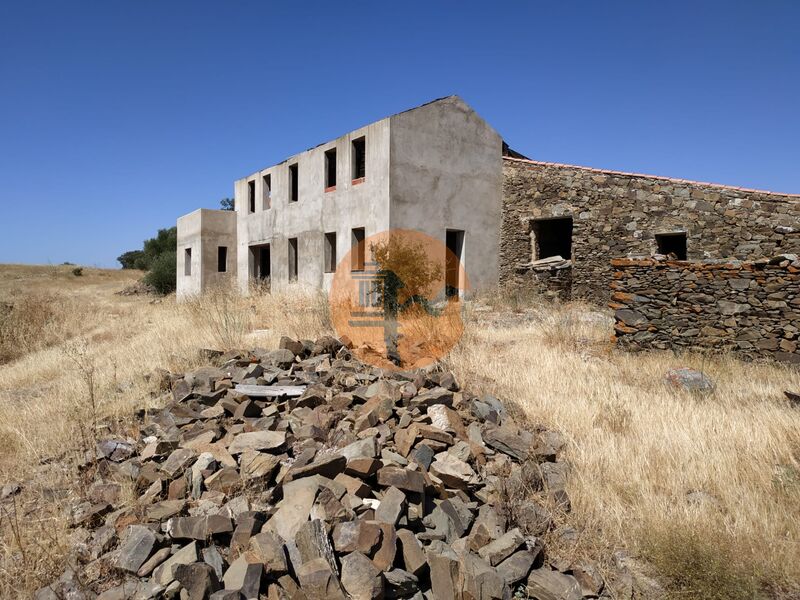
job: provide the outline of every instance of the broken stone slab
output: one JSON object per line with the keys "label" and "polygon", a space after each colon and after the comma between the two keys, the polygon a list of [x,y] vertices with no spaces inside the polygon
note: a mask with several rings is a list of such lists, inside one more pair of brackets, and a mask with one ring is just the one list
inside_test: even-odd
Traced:
{"label": "broken stone slab", "polygon": [[154,570],[153,575],[153,580],[160,585],[165,587],[171,584],[175,580],[174,569],[179,565],[184,565],[193,563],[198,561],[197,542],[193,542],[180,549],[168,559]]}
{"label": "broken stone slab", "polygon": [[427,564],[426,558],[421,545],[412,531],[405,529],[398,529],[396,533],[402,554],[405,570],[419,577],[426,570]]}
{"label": "broken stone slab", "polygon": [[386,523],[379,523],[382,533],[380,543],[377,549],[373,555],[372,559],[376,566],[382,571],[389,569],[394,562],[397,549],[397,539],[396,530],[393,525]]}
{"label": "broken stone slab", "polygon": [[404,511],[407,501],[405,494],[396,487],[392,486],[385,491],[378,508],[375,512],[375,520],[396,525]]}
{"label": "broken stone slab", "polygon": [[359,552],[353,552],[342,558],[342,569],[341,584],[353,600],[375,600],[383,597],[384,591],[384,580],[380,571],[368,557]]}
{"label": "broken stone slab", "polygon": [[268,531],[259,533],[251,537],[246,555],[248,561],[262,564],[266,573],[274,575],[276,577],[288,572],[288,566],[285,545],[283,540],[274,532]]}
{"label": "broken stone slab", "polygon": [[397,568],[384,572],[384,576],[388,590],[387,597],[398,598],[409,597],[419,592],[420,588],[419,578],[410,572]]}
{"label": "broken stone slab", "polygon": [[289,470],[284,480],[285,482],[289,482],[293,480],[315,475],[321,475],[327,478],[331,479],[335,478],[338,474],[343,472],[347,463],[347,459],[343,455],[334,454],[320,459],[298,468]]}
{"label": "broken stone slab", "polygon": [[205,600],[208,596],[222,588],[220,581],[211,566],[204,563],[196,562],[197,563],[179,565],[175,567],[174,572],[175,579],[179,582],[188,596],[188,600]]}
{"label": "broken stone slab", "polygon": [[229,590],[238,590],[241,595],[248,599],[257,598],[260,590],[263,570],[262,564],[249,562],[245,555],[241,555],[234,561],[231,564],[223,576],[224,589]]}
{"label": "broken stone slab", "polygon": [[139,569],[136,574],[139,577],[147,577],[153,572],[155,568],[165,561],[171,554],[171,548],[166,547],[157,551],[148,559],[142,565]]}
{"label": "broken stone slab", "polygon": [[323,522],[317,519],[303,524],[295,536],[294,541],[296,545],[299,556],[303,564],[318,558],[323,558],[329,563],[331,572],[338,576],[338,569],[332,546]]}
{"label": "broken stone slab", "polygon": [[477,552],[481,557],[488,561],[491,566],[495,566],[513,554],[524,542],[524,538],[521,532],[518,528],[514,528],[482,548]]}
{"label": "broken stone slab", "polygon": [[380,524],[374,521],[359,520],[340,522],[334,527],[332,537],[335,550],[340,553],[349,553],[358,551],[366,555],[372,555],[379,546],[382,538],[383,534]]}
{"label": "broken stone slab", "polygon": [[486,444],[493,448],[502,452],[521,462],[527,460],[531,446],[531,440],[507,427],[501,427],[487,426],[483,432],[483,438]]}
{"label": "broken stone slab", "polygon": [[116,563],[118,568],[134,573],[138,571],[151,555],[156,542],[156,537],[154,532],[150,528],[139,525],[130,525],[124,539],[120,547]]}
{"label": "broken stone slab", "polygon": [[336,575],[332,572],[329,564],[324,558],[318,558],[301,565],[295,570],[300,584],[301,589],[309,599],[315,598],[330,600],[346,600],[346,596]]}
{"label": "broken stone slab", "polygon": [[167,530],[173,539],[191,539],[202,541],[214,535],[234,532],[233,524],[230,518],[222,515],[210,515],[206,516],[180,517],[170,519],[167,524]]}
{"label": "broken stone slab", "polygon": [[282,431],[276,431],[264,430],[237,434],[234,438],[231,444],[228,448],[228,452],[232,455],[240,454],[247,450],[271,450],[279,448],[285,444],[286,438],[286,433]]}
{"label": "broken stone slab", "polygon": [[594,598],[599,597],[604,587],[604,580],[596,566],[588,562],[581,562],[572,566],[570,570],[572,576],[578,581],[584,598]]}
{"label": "broken stone slab", "polygon": [[272,398],[285,397],[297,397],[302,395],[306,390],[306,386],[292,386],[270,385],[249,385],[239,384],[234,387],[235,391],[251,398],[264,397]]}
{"label": "broken stone slab", "polygon": [[513,554],[497,565],[497,572],[503,577],[507,584],[511,586],[527,578],[539,554],[528,550],[522,550]]}
{"label": "broken stone slab", "polygon": [[420,472],[402,468],[389,466],[379,469],[377,474],[378,484],[385,487],[393,486],[399,489],[414,492],[420,493],[424,492],[425,482],[424,475]]}
{"label": "broken stone slab", "polygon": [[449,453],[440,453],[435,460],[430,466],[430,473],[441,480],[447,487],[451,488],[466,489],[469,484],[476,482],[477,475],[470,465]]}
{"label": "broken stone slab", "polygon": [[165,462],[161,465],[160,470],[172,479],[184,471],[188,467],[189,463],[193,461],[196,454],[194,450],[183,448],[178,448],[171,453]]}
{"label": "broken stone slab", "polygon": [[283,540],[293,540],[302,525],[309,520],[310,513],[320,487],[317,477],[308,477],[289,482],[283,486],[283,498],[277,506],[277,510],[264,527],[268,530],[275,531]]}
{"label": "broken stone slab", "polygon": [[541,600],[582,600],[583,596],[579,583],[574,577],[552,570],[547,567],[532,570],[529,575],[527,583],[528,593],[534,598]]}
{"label": "broken stone slab", "polygon": [[433,542],[426,550],[427,561],[429,566],[431,585],[433,596],[436,600],[460,600],[460,560],[454,551],[444,544]]}
{"label": "broken stone slab", "polygon": [[360,440],[356,441],[338,450],[337,453],[345,457],[347,461],[350,461],[357,458],[368,458],[372,459],[376,457],[378,452],[376,436],[371,436]]}
{"label": "broken stone slab", "polygon": [[135,444],[129,441],[121,439],[105,439],[96,443],[96,450],[98,458],[104,458],[116,462],[121,462],[131,457],[135,452]]}
{"label": "broken stone slab", "polygon": [[501,575],[483,559],[471,553],[467,553],[464,557],[461,566],[463,597],[474,598],[481,600],[507,600],[511,595],[510,588]]}

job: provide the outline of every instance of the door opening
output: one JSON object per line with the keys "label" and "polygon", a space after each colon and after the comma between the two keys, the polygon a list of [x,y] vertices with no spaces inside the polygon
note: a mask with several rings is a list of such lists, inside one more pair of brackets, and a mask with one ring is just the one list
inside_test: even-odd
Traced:
{"label": "door opening", "polygon": [[463,289],[464,285],[462,264],[463,260],[464,239],[465,235],[463,230],[446,230],[446,244],[447,250],[445,264],[445,291],[447,298],[453,298],[457,299],[463,295]]}
{"label": "door opening", "polygon": [[271,278],[271,265],[270,244],[264,244],[262,245],[252,246],[250,249],[253,268],[252,271],[252,276],[258,283],[268,285]]}

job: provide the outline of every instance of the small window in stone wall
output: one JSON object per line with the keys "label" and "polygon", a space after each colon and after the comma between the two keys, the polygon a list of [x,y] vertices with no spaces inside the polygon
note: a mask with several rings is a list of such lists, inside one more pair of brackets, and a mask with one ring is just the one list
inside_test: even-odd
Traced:
{"label": "small window in stone wall", "polygon": [[567,260],[571,259],[573,222],[572,217],[561,217],[536,220],[532,223],[531,229],[533,260],[539,260],[559,256],[563,259]]}
{"label": "small window in stone wall", "polygon": [[678,260],[687,260],[687,236],[686,232],[678,232],[674,233],[670,233],[656,234],[657,252],[663,255],[673,255]]}
{"label": "small window in stone wall", "polygon": [[192,252],[191,248],[186,248],[184,254],[184,276],[191,276],[191,264]]}

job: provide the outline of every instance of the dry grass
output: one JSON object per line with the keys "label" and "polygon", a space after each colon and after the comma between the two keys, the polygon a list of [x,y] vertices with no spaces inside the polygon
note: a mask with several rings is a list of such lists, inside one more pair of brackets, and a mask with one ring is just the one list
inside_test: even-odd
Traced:
{"label": "dry grass", "polygon": [[201,348],[275,347],[282,334],[310,339],[328,331],[322,294],[293,288],[281,294],[263,295],[245,299],[222,289],[183,305],[176,305],[174,298],[124,297],[113,294],[133,282],[141,274],[86,269],[82,278],[74,278],[65,267],[30,267],[0,266],[0,302],[23,296],[62,296],[69,299],[58,311],[60,327],[54,320],[52,338],[10,363],[0,366],[0,486],[9,481],[22,481],[26,487],[15,504],[4,504],[0,513],[0,598],[30,597],[31,592],[62,571],[68,530],[62,513],[80,478],[74,461],[112,422],[128,428],[133,410],[161,403],[154,379],[147,376],[158,367],[181,372],[202,364]]}
{"label": "dry grass", "polygon": [[[567,455],[573,467],[568,489],[573,507],[570,522],[585,532],[572,554],[608,558],[616,547],[645,555],[673,582],[672,590],[682,598],[719,598],[719,573],[736,574],[722,594],[734,587],[741,591],[724,597],[752,597],[753,589],[769,587],[772,593],[800,594],[797,584],[800,579],[800,484],[791,474],[800,474],[800,411],[790,408],[781,391],[800,388],[800,373],[777,365],[746,364],[730,358],[676,357],[671,354],[628,355],[612,349],[602,316],[579,304],[533,310],[502,328],[482,326],[478,312],[448,362],[463,382],[480,387],[516,405],[530,419],[566,434],[568,441]],[[717,382],[716,393],[703,397],[673,391],[663,384],[664,371],[679,366],[701,368]],[[686,494],[697,490],[709,494],[705,501],[692,502]]]}
{"label": "dry grass", "polygon": [[[620,354],[611,348],[603,319],[579,304],[558,308],[525,309],[530,299],[516,299],[484,310],[469,306],[464,338],[446,360],[464,384],[508,400],[532,420],[562,432],[568,440],[567,455],[573,467],[568,489],[574,506],[568,522],[583,532],[576,547],[559,549],[565,554],[606,559],[619,547],[648,558],[672,583],[671,589],[681,598],[753,597],[758,590],[800,595],[795,583],[800,580],[800,415],[783,401],[782,389],[800,389],[799,373],[773,365],[744,364],[731,359]],[[61,294],[73,301],[65,316],[72,324],[61,331],[55,344],[41,347],[0,368],[0,482],[23,481],[27,486],[14,505],[4,504],[0,517],[0,598],[24,597],[62,571],[67,531],[61,510],[75,492],[74,458],[91,434],[85,423],[97,420],[102,433],[109,418],[127,418],[135,408],[161,403],[154,385],[144,376],[157,367],[181,372],[202,363],[198,348],[274,347],[281,335],[311,339],[331,329],[323,295],[299,289],[243,299],[222,291],[179,306],[170,297],[153,304],[149,298],[116,296],[112,293],[128,284],[135,274],[86,270],[80,279],[43,268],[0,267],[0,302],[24,289],[28,293]],[[718,383],[715,394],[704,397],[672,392],[661,381],[670,366],[700,366]],[[700,490],[709,494],[707,501],[689,502],[686,493]]]}

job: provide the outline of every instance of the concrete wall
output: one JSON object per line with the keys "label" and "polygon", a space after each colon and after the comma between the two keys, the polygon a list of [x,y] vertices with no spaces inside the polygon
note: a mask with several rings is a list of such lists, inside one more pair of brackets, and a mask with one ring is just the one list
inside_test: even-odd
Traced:
{"label": "concrete wall", "polygon": [[[176,296],[180,300],[199,293],[208,287],[235,278],[237,262],[237,248],[236,215],[230,211],[199,209],[178,219],[177,226],[177,265]],[[227,271],[223,273],[218,272],[218,249],[221,245],[227,247]],[[191,275],[185,275],[185,257],[187,248],[191,248]]]}
{"label": "concrete wall", "polygon": [[616,310],[616,340],[626,349],[635,350],[648,348],[701,349],[715,352],[732,351],[749,358],[768,357],[792,363],[800,363],[800,348],[797,343],[800,332],[800,262],[795,254],[752,262],[663,261],[648,259],[620,259],[612,261],[613,274],[611,307]]}
{"label": "concrete wall", "polygon": [[[235,182],[235,195],[238,232],[238,279],[241,289],[247,293],[254,268],[250,246],[269,243],[271,256],[271,284],[274,290],[289,282],[288,259],[288,239],[298,238],[298,281],[311,287],[329,289],[333,275],[324,271],[324,233],[336,232],[338,263],[350,249],[351,229],[364,227],[368,236],[389,228],[389,146],[390,130],[389,119],[384,119],[292,157],[281,163]],[[366,137],[366,176],[363,182],[355,184],[352,179],[352,140]],[[335,191],[325,191],[325,151],[335,147],[337,151],[337,183]],[[290,183],[289,166],[296,163],[299,168],[298,186],[299,198],[297,202],[289,202]],[[263,207],[263,175],[271,176],[272,190],[270,208]],[[257,201],[255,213],[249,213],[248,181],[255,181]]]}
{"label": "concrete wall", "polygon": [[459,97],[449,97],[391,117],[390,186],[392,228],[409,229],[422,232],[445,243],[446,229],[464,230],[465,234],[462,261],[472,290],[495,285],[498,280],[498,253],[500,229],[501,163],[502,138]]}
{"label": "concrete wall", "polygon": [[629,256],[650,256],[656,252],[655,233],[687,232],[687,259],[749,259],[772,256],[784,252],[800,252],[800,196],[789,195],[666,178],[512,159],[503,159],[503,209],[500,251],[500,280],[505,285],[528,287],[535,281],[533,273],[525,264],[531,262],[531,220],[570,215],[574,223],[573,238],[572,295],[603,302],[608,300],[611,275],[610,259]]}

